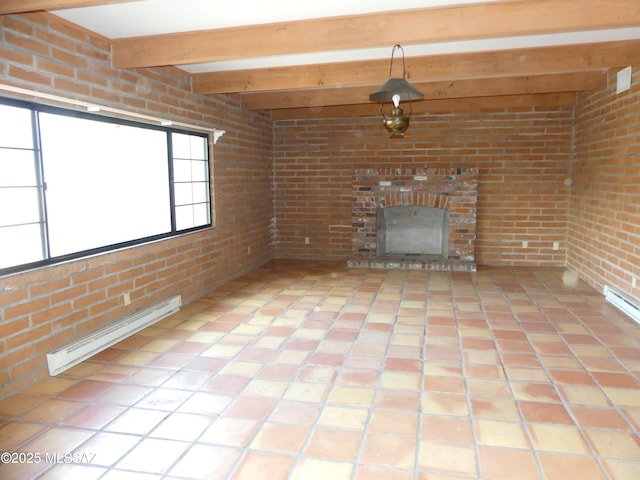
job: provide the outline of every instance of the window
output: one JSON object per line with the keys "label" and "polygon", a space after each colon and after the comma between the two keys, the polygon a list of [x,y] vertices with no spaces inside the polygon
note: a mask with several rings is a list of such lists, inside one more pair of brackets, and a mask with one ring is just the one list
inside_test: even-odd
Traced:
{"label": "window", "polygon": [[201,142],[195,137],[189,135],[173,133],[172,142],[176,223],[178,229],[192,228],[208,224],[210,220],[209,177],[208,164],[207,145]]}
{"label": "window", "polygon": [[207,135],[165,127],[149,125],[21,102],[0,100],[0,273],[5,273],[131,245],[211,226],[211,210]]}
{"label": "window", "polygon": [[18,264],[34,262],[43,258],[45,254],[42,239],[43,222],[42,201],[42,183],[37,158],[39,153],[34,146],[33,116],[30,110],[0,105],[0,268]]}

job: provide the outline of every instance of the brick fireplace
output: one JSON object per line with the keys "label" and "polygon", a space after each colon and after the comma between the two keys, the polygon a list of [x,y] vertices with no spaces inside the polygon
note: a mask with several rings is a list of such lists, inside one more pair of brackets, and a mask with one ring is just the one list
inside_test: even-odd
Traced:
{"label": "brick fireplace", "polygon": [[356,169],[353,174],[352,229],[352,254],[347,266],[354,268],[359,267],[391,269],[396,268],[436,270],[475,271],[476,210],[477,198],[477,169],[455,168],[451,169],[433,168],[397,167],[398,168]]}

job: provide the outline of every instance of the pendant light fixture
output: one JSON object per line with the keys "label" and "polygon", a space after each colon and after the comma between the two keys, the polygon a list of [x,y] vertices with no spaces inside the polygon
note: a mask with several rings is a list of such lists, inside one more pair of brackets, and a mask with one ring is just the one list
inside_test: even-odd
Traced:
{"label": "pendant light fixture", "polygon": [[[406,79],[406,71],[404,53],[402,45],[396,44],[392,50],[389,74],[389,79],[379,88],[368,97],[372,101],[380,102],[383,119],[383,123],[391,138],[402,138],[409,125],[411,112],[411,101],[424,98],[424,95],[409,83]],[[394,55],[396,50],[400,50],[402,54],[402,78],[392,77]],[[410,110],[409,115],[405,115],[400,106],[400,101],[409,101]],[[388,115],[384,113],[384,102],[393,102],[392,114]]]}

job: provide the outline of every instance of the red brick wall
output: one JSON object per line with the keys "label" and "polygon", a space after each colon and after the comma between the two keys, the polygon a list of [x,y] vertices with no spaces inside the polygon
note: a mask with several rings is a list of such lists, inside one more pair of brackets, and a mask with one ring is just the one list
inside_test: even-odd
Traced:
{"label": "red brick wall", "polygon": [[[579,275],[601,292],[604,285],[614,285],[640,299],[640,66],[635,66],[631,90],[616,95],[616,72],[611,73],[607,89],[593,93],[580,95],[576,109],[575,158],[573,164],[573,179],[569,227],[569,246],[568,265],[577,270]],[[637,287],[633,289],[632,282],[635,277]]]}
{"label": "red brick wall", "polygon": [[[278,257],[347,259],[351,252],[351,188],[352,174],[355,168],[373,168],[412,163],[418,166],[454,168],[459,167],[478,167],[477,263],[481,265],[565,265],[566,234],[572,145],[573,107],[556,107],[467,114],[415,115],[404,140],[388,139],[379,118],[350,118],[315,120],[281,120],[274,123],[274,183],[277,226],[276,253]],[[559,250],[553,251],[553,242],[559,242]],[[528,248],[522,248],[522,241],[528,241]]]}
{"label": "red brick wall", "polygon": [[[227,133],[215,146],[213,169],[215,228],[143,246],[0,278],[0,397],[22,388],[47,374],[44,354],[104,324],[171,294],[182,294],[185,303],[200,297],[237,276],[253,269],[273,257],[272,232],[271,172],[272,126],[268,116],[242,111],[236,101],[228,97],[205,97],[191,94],[189,76],[174,68],[143,70],[115,70],[111,66],[108,42],[42,14],[0,17],[0,82],[40,91],[189,123],[225,129]],[[132,304],[125,308],[122,293],[130,291]]]}

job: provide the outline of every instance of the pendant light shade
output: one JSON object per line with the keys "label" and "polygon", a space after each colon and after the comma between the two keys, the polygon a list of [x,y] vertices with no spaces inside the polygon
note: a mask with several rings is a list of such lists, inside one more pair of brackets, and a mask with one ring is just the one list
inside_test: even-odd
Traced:
{"label": "pendant light shade", "polygon": [[400,95],[400,100],[405,101],[418,100],[424,98],[424,95],[414,87],[404,78],[389,78],[385,83],[369,96],[370,100],[378,102],[392,102],[394,94]]}
{"label": "pendant light shade", "polygon": [[[424,98],[424,95],[409,83],[406,79],[406,70],[404,58],[404,51],[401,45],[398,44],[393,47],[390,66],[389,79],[368,97],[372,101],[380,102],[383,119],[383,123],[390,135],[390,138],[402,138],[409,125],[410,115],[405,115],[403,111],[400,107],[400,101],[409,101],[418,100]],[[403,66],[402,78],[396,77],[392,77],[394,53],[398,48],[402,53],[402,68]],[[393,102],[393,107],[391,115],[385,114],[384,107],[385,102]],[[411,114],[411,103],[409,103],[410,107]]]}

